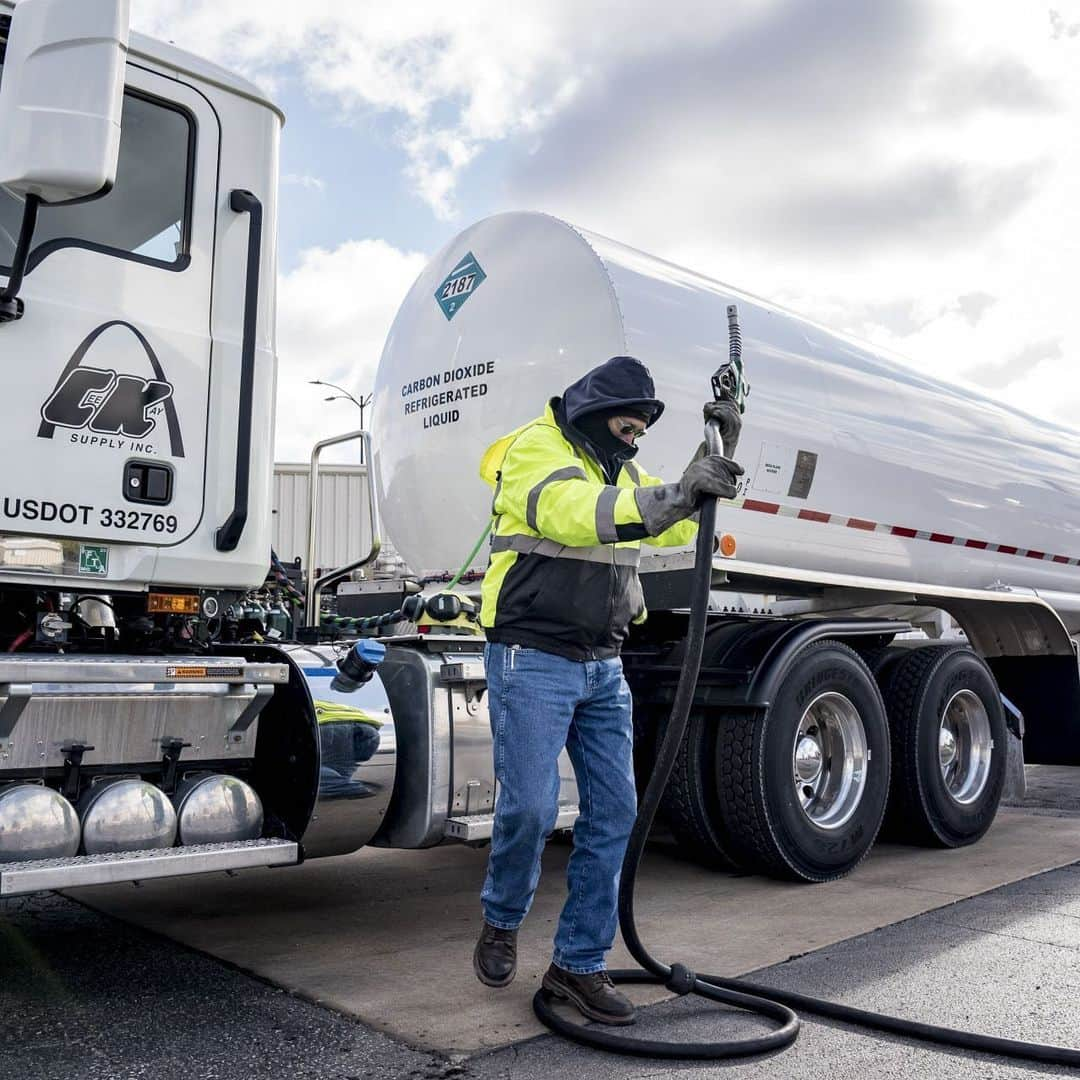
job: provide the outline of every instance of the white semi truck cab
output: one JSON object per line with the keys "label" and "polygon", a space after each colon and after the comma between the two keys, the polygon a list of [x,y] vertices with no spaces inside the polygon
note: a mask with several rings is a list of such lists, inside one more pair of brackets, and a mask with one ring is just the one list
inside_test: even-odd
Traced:
{"label": "white semi truck cab", "polygon": [[0,5],[0,279],[0,356],[4,365],[0,459],[0,868],[4,894],[38,887],[295,861],[317,790],[318,756],[310,695],[295,695],[296,670],[278,652],[230,647],[225,614],[241,594],[265,579],[269,554],[274,351],[276,174],[282,116],[252,85],[174,48],[129,37],[127,3],[33,1]]}
{"label": "white semi truck cab", "polygon": [[[306,645],[270,643],[228,616],[266,576],[270,553],[278,143],[284,117],[257,87],[184,51],[128,33],[128,0],[0,0],[0,673],[0,897],[46,888],[282,864],[378,845],[412,848],[489,838],[495,801],[481,636],[431,633],[387,639],[384,659],[369,651],[353,692],[336,689],[342,621],[319,628],[318,603],[308,603]],[[737,498],[722,507],[705,662],[686,742],[662,813],[682,852],[708,863],[817,882],[849,872],[867,853],[884,823],[895,839],[950,847],[978,841],[998,810],[1010,746],[1034,760],[1080,763],[1080,684],[1073,635],[1080,631],[1080,436],[919,375],[883,355],[756,298],[539,214],[504,214],[473,225],[436,254],[403,301],[378,367],[372,481],[396,545],[413,569],[448,578],[482,531],[492,502],[475,469],[486,444],[540,412],[546,400],[609,355],[633,353],[649,364],[668,411],[642,448],[648,471],[673,479],[700,441],[700,406],[726,348],[726,307],[738,306],[752,391],[738,454],[747,471]],[[635,761],[646,779],[681,665],[692,553],[654,550],[640,565],[651,616],[623,653],[635,701]],[[911,636],[911,624],[940,627],[945,611],[965,630],[961,644]],[[577,817],[576,781],[563,755],[560,829]]]}

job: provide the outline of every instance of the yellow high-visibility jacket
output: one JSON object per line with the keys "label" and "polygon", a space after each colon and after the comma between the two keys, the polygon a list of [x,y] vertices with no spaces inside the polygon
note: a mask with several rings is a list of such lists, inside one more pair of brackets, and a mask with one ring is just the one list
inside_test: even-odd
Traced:
{"label": "yellow high-visibility jacket", "polygon": [[558,425],[550,402],[543,415],[491,444],[483,456],[479,473],[495,489],[490,562],[483,582],[481,620],[488,640],[536,648],[575,660],[604,659],[618,655],[632,622],[642,623],[647,615],[637,570],[642,540],[655,546],[683,546],[693,542],[698,527],[693,519],[680,522],[656,537],[647,536],[634,494],[635,487],[662,484],[631,461],[624,462],[614,486],[606,482],[602,468],[586,451],[568,440]]}

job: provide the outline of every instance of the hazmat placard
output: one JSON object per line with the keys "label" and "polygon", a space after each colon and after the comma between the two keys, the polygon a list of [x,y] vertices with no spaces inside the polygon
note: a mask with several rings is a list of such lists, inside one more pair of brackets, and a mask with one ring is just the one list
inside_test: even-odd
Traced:
{"label": "hazmat placard", "polygon": [[485,280],[486,276],[471,250],[457,264],[436,291],[435,297],[447,320],[451,319],[465,302]]}

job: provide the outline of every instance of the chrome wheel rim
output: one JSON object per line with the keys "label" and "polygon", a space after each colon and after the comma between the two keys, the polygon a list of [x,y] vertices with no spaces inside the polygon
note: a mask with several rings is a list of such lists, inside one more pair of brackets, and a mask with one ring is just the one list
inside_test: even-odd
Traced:
{"label": "chrome wheel rim", "polygon": [[870,755],[864,726],[858,709],[845,695],[828,691],[814,699],[803,713],[796,732],[792,752],[792,773],[797,800],[804,814],[814,825],[826,830],[834,830],[843,826],[855,812],[865,792]]}
{"label": "chrome wheel rim", "polygon": [[952,799],[962,805],[970,804],[980,796],[988,782],[994,745],[988,715],[981,699],[971,690],[960,690],[950,699],[943,712],[938,733],[938,760],[945,788]]}

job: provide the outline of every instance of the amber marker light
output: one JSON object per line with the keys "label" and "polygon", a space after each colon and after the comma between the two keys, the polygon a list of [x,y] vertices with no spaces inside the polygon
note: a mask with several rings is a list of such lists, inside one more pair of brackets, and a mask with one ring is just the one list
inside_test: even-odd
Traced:
{"label": "amber marker light", "polygon": [[737,547],[735,536],[726,533],[721,535],[719,542],[719,552],[722,557],[730,558],[735,556]]}
{"label": "amber marker light", "polygon": [[197,595],[187,594],[174,594],[150,593],[147,602],[147,612],[154,613],[197,615],[200,610],[200,600]]}

